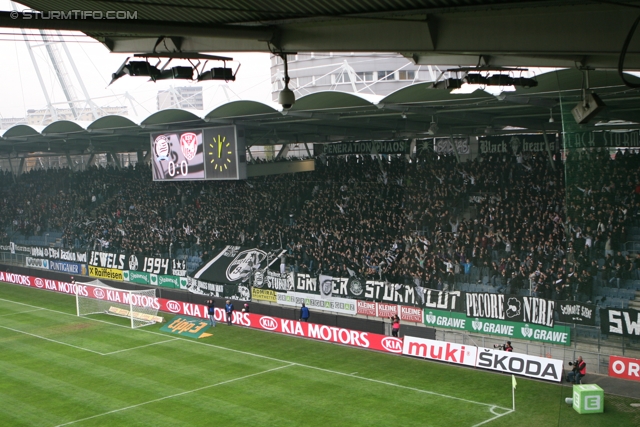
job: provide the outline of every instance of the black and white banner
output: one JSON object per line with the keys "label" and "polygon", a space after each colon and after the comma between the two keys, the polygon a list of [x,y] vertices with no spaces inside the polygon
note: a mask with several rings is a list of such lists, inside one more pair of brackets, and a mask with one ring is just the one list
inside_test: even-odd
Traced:
{"label": "black and white banner", "polygon": [[601,332],[605,334],[609,334],[636,337],[640,337],[640,311],[628,309],[600,308],[600,314]]}
{"label": "black and white banner", "polygon": [[181,275],[173,273],[173,267],[180,267],[175,271],[179,273],[185,272],[182,277],[186,276],[186,261],[180,260],[142,255],[138,255],[123,253],[114,253],[98,251],[90,251],[89,256],[88,264],[95,267],[116,269],[124,271],[126,270],[139,271],[152,274],[167,275]]}
{"label": "black and white banner", "polygon": [[470,153],[470,146],[468,138],[453,138],[453,145],[450,137],[446,137],[442,138],[434,138],[434,151],[439,154],[454,154],[454,143],[455,145],[455,151],[459,155],[465,155]]}
{"label": "black and white banner", "polygon": [[554,325],[554,319],[553,314],[555,307],[555,301],[534,297],[518,296],[487,293],[465,293],[466,316],[470,318],[481,318],[505,320],[527,323],[531,323],[552,328]]}
{"label": "black and white banner", "polygon": [[83,263],[87,263],[87,252],[80,251],[82,252],[58,248],[32,246],[29,247],[31,256],[36,257],[62,261]]}
{"label": "black and white banner", "polygon": [[596,322],[596,306],[592,304],[581,303],[574,301],[556,301],[556,320],[565,323],[572,323],[591,326],[595,326]]}
{"label": "black and white banner", "polygon": [[212,283],[232,284],[249,283],[252,275],[257,271],[265,269],[276,262],[280,262],[279,257],[286,251],[279,249],[268,252],[260,249],[229,245],[220,250],[214,257],[194,272],[193,277],[196,279]]}
{"label": "black and white banner", "polygon": [[344,278],[322,275],[318,278],[305,274],[295,274],[295,291],[300,292],[342,298],[357,299],[395,304],[408,305],[452,311],[463,311],[463,302],[460,291],[452,292],[440,291],[413,285],[403,285],[386,282],[366,280],[356,277]]}
{"label": "black and white banner", "polygon": [[282,274],[268,270],[262,271],[259,270],[254,272],[253,283],[252,281],[253,287],[263,289],[268,289],[280,292],[294,291],[294,273],[288,273]]}
{"label": "black and white banner", "polygon": [[399,141],[365,141],[345,142],[326,144],[314,144],[314,154],[317,156],[321,154],[330,155],[365,154],[409,154],[411,143],[409,140],[401,140]]}
{"label": "black and white banner", "polygon": [[[233,284],[215,284],[195,279],[191,277],[187,277],[186,282],[187,284],[186,289],[190,292],[196,294],[228,299],[234,300],[247,301],[251,300],[251,293],[248,284],[243,284],[237,285]],[[236,309],[240,309],[238,306]]]}
{"label": "black and white banner", "polygon": [[0,251],[6,252],[10,252],[12,254],[17,254],[17,253],[30,255],[31,254],[31,250],[29,246],[16,245],[14,242],[10,242],[9,245],[0,245]]}
{"label": "black and white banner", "polygon": [[[490,136],[480,137],[478,142],[479,146],[479,151],[481,154],[496,153],[507,153],[516,155],[525,152],[542,152],[546,151],[546,145],[543,134],[531,135],[521,134],[523,135],[512,135]],[[547,134],[550,152],[555,152],[560,148],[556,142],[555,134]]]}

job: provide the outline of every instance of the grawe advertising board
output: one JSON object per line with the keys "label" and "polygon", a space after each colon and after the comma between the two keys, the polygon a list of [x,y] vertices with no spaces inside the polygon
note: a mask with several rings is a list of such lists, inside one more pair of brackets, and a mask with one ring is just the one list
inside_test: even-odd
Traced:
{"label": "grawe advertising board", "polygon": [[611,355],[609,362],[609,376],[636,381],[640,381],[640,359],[636,359]]}
{"label": "grawe advertising board", "polygon": [[472,332],[497,335],[519,339],[546,342],[565,345],[570,345],[570,327],[561,325],[555,325],[551,328],[539,325],[523,323],[497,319],[477,318],[468,318],[464,313],[424,309],[424,323],[430,327],[438,327],[470,331]]}
{"label": "grawe advertising board", "polygon": [[513,352],[509,352],[493,349],[479,349],[477,356],[477,360],[476,367],[486,369],[551,381],[558,382],[562,381],[563,367],[563,361],[555,359],[534,356]]}

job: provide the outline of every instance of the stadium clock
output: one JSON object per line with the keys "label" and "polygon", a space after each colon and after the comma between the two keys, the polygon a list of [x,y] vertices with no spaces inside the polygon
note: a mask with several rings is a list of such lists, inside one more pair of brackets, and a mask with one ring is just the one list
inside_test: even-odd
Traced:
{"label": "stadium clock", "polygon": [[225,126],[227,127],[212,128],[204,130],[204,150],[205,172],[207,180],[217,180],[240,179],[246,178],[246,170],[243,137],[240,142],[238,136],[238,131],[235,126]]}

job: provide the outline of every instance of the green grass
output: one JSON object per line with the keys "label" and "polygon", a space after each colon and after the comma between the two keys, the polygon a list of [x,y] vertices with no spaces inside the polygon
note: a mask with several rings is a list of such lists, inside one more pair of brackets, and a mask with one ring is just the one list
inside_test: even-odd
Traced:
{"label": "green grass", "polygon": [[126,320],[108,316],[81,318],[75,317],[75,300],[70,296],[0,283],[0,426],[55,426],[67,424],[77,426],[367,426],[472,426],[491,419],[484,425],[495,426],[531,425],[630,426],[640,423],[639,410],[629,407],[630,399],[606,396],[604,414],[580,416],[564,402],[571,388],[519,378],[515,412],[490,420],[512,408],[510,376],[368,351],[243,328],[219,325],[207,339],[195,340],[158,332],[160,325],[131,330],[124,324]]}

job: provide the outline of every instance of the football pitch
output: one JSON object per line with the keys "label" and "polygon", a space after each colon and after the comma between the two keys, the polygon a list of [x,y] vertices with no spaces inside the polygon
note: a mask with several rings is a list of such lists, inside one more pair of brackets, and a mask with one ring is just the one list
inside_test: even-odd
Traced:
{"label": "football pitch", "polygon": [[512,411],[511,376],[363,350],[233,326],[219,325],[209,330],[213,336],[197,340],[159,332],[161,324],[133,330],[126,326],[127,320],[105,315],[79,318],[75,314],[75,300],[72,296],[0,283],[0,426],[198,426],[202,425],[251,426],[545,426],[569,424],[583,426],[638,426],[638,410],[628,405],[635,400],[606,395],[604,414],[579,415],[563,400],[571,395],[571,388],[519,378],[516,394],[516,411]]}

